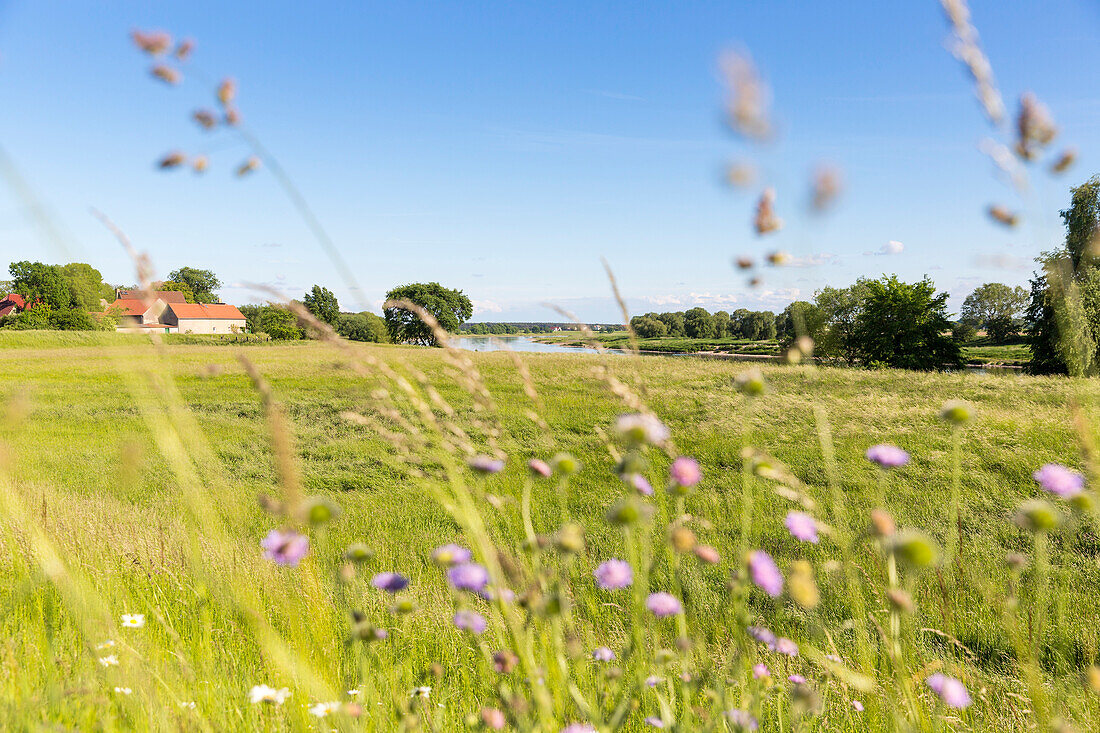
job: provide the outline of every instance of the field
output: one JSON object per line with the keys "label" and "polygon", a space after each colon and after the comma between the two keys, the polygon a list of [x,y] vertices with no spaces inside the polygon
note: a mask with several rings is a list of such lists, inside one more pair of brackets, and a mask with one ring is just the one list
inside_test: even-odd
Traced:
{"label": "field", "polygon": [[[458,731],[488,705],[556,731],[578,717],[578,694],[609,727],[618,696],[648,674],[663,681],[637,688],[638,710],[626,706],[623,730],[642,730],[645,715],[679,719],[682,730],[726,728],[715,709],[751,707],[767,730],[863,730],[920,729],[1007,730],[1065,719],[1082,731],[1100,728],[1100,706],[1085,680],[1100,645],[1100,548],[1093,514],[1076,514],[1041,542],[1012,523],[1019,502],[1041,494],[1030,474],[1045,462],[1083,465],[1077,425],[1094,426],[1100,389],[1092,382],[998,374],[931,374],[766,365],[767,393],[750,401],[732,383],[746,365],[702,360],[609,359],[577,354],[524,355],[537,403],[508,353],[469,354],[473,368],[438,350],[302,342],[241,347],[170,342],[157,350],[127,335],[0,333],[3,454],[0,495],[5,523],[0,600],[0,717],[9,729],[66,728],[208,730],[312,729],[320,724],[308,708],[329,700],[355,703],[325,719],[324,728]],[[492,652],[509,646],[506,612],[450,591],[430,552],[448,541],[480,548],[474,526],[493,539],[505,567],[528,554],[520,518],[528,490],[534,531],[549,537],[566,516],[585,525],[585,551],[541,556],[565,580],[528,604],[531,654],[546,666],[537,681],[494,671]],[[703,480],[674,508],[661,490],[669,457],[651,450],[656,516],[651,529],[624,532],[603,517],[626,492],[603,436],[621,412],[629,389],[671,428],[676,450],[699,459]],[[945,551],[959,536],[956,563],[902,574],[916,609],[899,620],[901,657],[891,657],[885,557],[864,530],[881,496],[900,527],[921,528]],[[626,596],[593,588],[592,569],[610,557],[642,557],[630,538],[656,549],[646,591],[680,588],[695,647],[676,658],[677,620],[640,621]],[[331,523],[311,531],[310,553],[297,569],[265,560],[258,542],[281,521],[259,506],[259,494],[294,505],[297,488],[343,509]],[[820,605],[741,592],[744,547],[766,549],[786,573],[801,558],[815,567]],[[493,439],[509,458],[503,472],[462,482],[464,463],[419,432],[400,429],[421,419],[454,425],[483,451]],[[957,532],[951,518],[952,429],[937,417],[941,404],[956,399],[970,403],[974,418],[960,430],[960,512]],[[722,561],[712,566],[668,552],[662,523],[685,512],[699,542],[716,547]],[[797,543],[782,525],[793,490],[827,524],[820,544]],[[945,710],[921,681],[936,670],[961,678],[975,702],[965,711]],[[269,415],[237,355],[243,353],[263,376],[294,434],[289,459],[277,458],[288,436]],[[567,482],[529,478],[526,461],[568,450],[584,467]],[[804,646],[799,658],[778,656],[745,639],[744,623],[764,624]],[[873,443],[895,443],[911,453],[912,462],[887,476],[862,457]],[[798,480],[754,476],[741,457],[746,444],[767,452]],[[456,603],[489,615],[491,627],[473,643],[450,624]],[[729,697],[714,701],[675,675],[720,668],[729,678],[703,680]],[[282,705],[251,705],[248,690],[259,683],[291,689]],[[372,575],[400,571],[412,582],[396,597],[369,586]],[[803,716],[793,673],[809,678],[820,714]],[[340,556],[351,543],[365,543],[374,555],[350,574]],[[590,656],[602,644],[620,653],[624,675],[613,675]],[[764,688],[747,673],[758,660],[771,666],[773,686]],[[549,691],[553,725],[537,715],[540,686]],[[438,503],[455,497],[471,496],[476,515]],[[1005,565],[1010,551],[1033,558],[1019,573]],[[385,641],[360,641],[352,631],[386,629]],[[142,628],[120,628],[120,616],[144,613]],[[401,394],[418,394],[426,412],[419,413]],[[841,669],[813,650],[839,656]],[[491,398],[469,386],[482,379]]]}

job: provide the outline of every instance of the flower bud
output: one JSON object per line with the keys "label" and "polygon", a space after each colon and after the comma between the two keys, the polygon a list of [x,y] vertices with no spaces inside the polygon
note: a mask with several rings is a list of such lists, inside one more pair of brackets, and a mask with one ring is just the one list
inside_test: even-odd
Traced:
{"label": "flower bud", "polygon": [[890,604],[895,611],[906,613],[911,613],[914,609],[914,604],[909,593],[902,589],[894,588],[888,590],[886,595]]}
{"label": "flower bud", "polygon": [[692,549],[697,558],[703,562],[710,564],[717,564],[720,560],[720,556],[718,552],[714,547],[707,545],[697,545]]}
{"label": "flower bud", "polygon": [[410,599],[400,599],[393,604],[390,609],[392,614],[399,615],[406,615],[415,611],[415,605]]}
{"label": "flower bud", "polygon": [[1010,552],[1006,556],[1005,560],[1010,569],[1016,572],[1020,572],[1027,567],[1029,561],[1028,560],[1027,556],[1020,553]]}
{"label": "flower bud", "polygon": [[762,373],[757,369],[751,369],[735,376],[735,385],[739,392],[749,397],[755,397],[764,393],[766,387]]}
{"label": "flower bud", "polygon": [[555,546],[561,551],[567,553],[578,553],[583,552],[585,546],[584,537],[584,531],[581,525],[574,523],[567,523],[560,528],[554,539]]}
{"label": "flower bud", "polygon": [[813,569],[810,563],[804,560],[798,560],[792,564],[787,581],[787,587],[788,595],[797,603],[805,609],[814,609],[820,602],[820,593],[814,578]]}
{"label": "flower bud", "polygon": [[1094,501],[1090,493],[1083,492],[1075,495],[1070,498],[1069,503],[1073,510],[1083,513],[1087,513],[1091,512],[1094,506]]}
{"label": "flower bud", "polygon": [[881,538],[892,537],[896,532],[896,526],[894,520],[885,510],[880,509],[876,509],[871,512],[871,523],[870,532],[873,536]]}
{"label": "flower bud", "polygon": [[581,464],[578,460],[568,453],[561,452],[554,456],[551,461],[551,466],[555,472],[567,476],[577,473],[581,468]]}
{"label": "flower bud", "polygon": [[901,562],[913,568],[921,568],[935,564],[938,560],[939,551],[933,540],[926,535],[916,530],[904,530],[893,537],[889,546],[889,551]]}
{"label": "flower bud", "polygon": [[1049,531],[1056,528],[1060,523],[1060,517],[1055,508],[1046,501],[1035,499],[1021,504],[1014,518],[1015,523],[1023,529],[1036,533]]}
{"label": "flower bud", "polygon": [[940,417],[947,422],[954,425],[960,425],[968,422],[971,418],[971,412],[969,407],[966,403],[959,401],[949,401],[942,406]]}
{"label": "flower bud", "polygon": [[374,554],[372,550],[366,545],[362,543],[355,543],[348,546],[344,553],[344,558],[352,563],[361,564],[373,558]]}
{"label": "flower bud", "polygon": [[696,544],[696,538],[694,533],[686,527],[680,526],[676,526],[670,533],[669,537],[670,543],[675,550],[680,553],[686,553],[692,551]]}
{"label": "flower bud", "polygon": [[652,512],[652,508],[642,504],[633,497],[627,497],[615,503],[607,513],[607,520],[613,524],[622,526],[631,525],[641,521],[647,520]]}
{"label": "flower bud", "polygon": [[314,526],[321,526],[330,522],[337,518],[341,512],[341,508],[335,502],[323,497],[312,497],[306,500],[304,511],[304,516],[307,522]]}
{"label": "flower bud", "polygon": [[616,467],[616,473],[620,476],[624,476],[634,474],[642,474],[648,469],[648,460],[640,452],[631,450],[625,454]]}

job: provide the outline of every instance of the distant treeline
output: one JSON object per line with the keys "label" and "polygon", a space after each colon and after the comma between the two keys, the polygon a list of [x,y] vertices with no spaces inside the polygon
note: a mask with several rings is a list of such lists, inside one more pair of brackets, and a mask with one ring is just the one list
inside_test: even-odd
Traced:
{"label": "distant treeline", "polygon": [[[572,323],[536,322],[516,322],[500,323],[478,322],[461,324],[459,333],[467,333],[475,335],[504,335],[520,333],[549,333],[557,331],[580,331],[579,327]],[[589,324],[590,328],[601,332],[626,330],[622,324]]]}
{"label": "distant treeline", "polygon": [[719,311],[712,314],[702,307],[697,307],[684,312],[649,313],[631,318],[631,325],[640,338],[657,338],[667,336],[707,339],[732,338],[755,340],[772,340],[777,338],[777,317],[772,311],[751,311],[747,309],[738,309],[733,312]]}

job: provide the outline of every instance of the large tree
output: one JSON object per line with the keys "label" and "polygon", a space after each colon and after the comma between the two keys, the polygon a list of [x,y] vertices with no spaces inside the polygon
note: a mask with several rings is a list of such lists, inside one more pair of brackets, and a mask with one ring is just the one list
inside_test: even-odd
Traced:
{"label": "large tree", "polygon": [[821,308],[814,304],[806,301],[794,301],[786,307],[779,317],[777,325],[778,337],[784,345],[788,345],[803,336],[808,336],[816,343],[820,338],[825,326],[825,315]]}
{"label": "large tree", "polygon": [[985,330],[994,341],[1002,342],[1018,332],[1020,319],[1029,301],[1029,292],[1020,286],[1013,287],[1000,283],[986,283],[973,291],[965,300],[960,311],[960,321],[968,323]]}
{"label": "large tree", "polygon": [[384,319],[377,315],[368,311],[359,313],[351,314],[340,313],[336,318],[335,329],[344,338],[355,341],[387,343],[391,339]]}
{"label": "large tree", "polygon": [[852,348],[853,337],[858,319],[870,290],[869,286],[870,280],[866,278],[861,278],[846,288],[824,287],[815,294],[814,303],[821,311],[825,325],[815,346],[815,353],[833,359],[841,359],[851,362],[856,356]]}
{"label": "large tree", "polygon": [[187,267],[182,267],[169,273],[168,280],[186,283],[190,288],[197,302],[202,303],[214,303],[220,301],[216,293],[221,288],[222,284],[213,271]]}
{"label": "large tree", "polygon": [[69,309],[76,305],[72,291],[60,267],[37,262],[23,261],[10,264],[9,271],[12,276],[12,290],[23,296],[28,303],[38,302],[47,305],[54,310]]}
{"label": "large tree", "polygon": [[687,311],[684,315],[683,320],[685,331],[685,335],[690,338],[703,339],[710,339],[716,337],[716,328],[714,319],[708,311],[701,307],[696,307]]}
{"label": "large tree", "polygon": [[[446,288],[436,282],[424,283],[413,283],[395,288],[387,293],[387,301],[408,301],[422,308],[433,316],[443,330],[453,333],[458,331],[461,324],[471,317],[473,309],[472,302],[462,291]],[[384,308],[384,315],[393,343],[411,343],[432,346],[438,345],[436,336],[417,314],[397,306],[392,306]]]}
{"label": "large tree", "polygon": [[319,320],[330,325],[335,323],[340,313],[338,301],[333,293],[325,287],[314,285],[311,291],[303,296],[303,306]]}
{"label": "large tree", "polygon": [[928,278],[916,283],[904,283],[894,275],[868,283],[868,292],[856,321],[852,339],[852,349],[857,359],[866,366],[884,366],[925,371],[960,367],[964,363],[959,345],[948,335],[951,327],[946,308],[948,293],[936,293],[934,284]]}
{"label": "large tree", "polygon": [[69,287],[73,304],[82,308],[87,311],[99,312],[103,310],[102,301],[112,302],[114,298],[114,289],[109,285],[103,282],[102,273],[87,263],[70,263],[60,267],[61,273]]}

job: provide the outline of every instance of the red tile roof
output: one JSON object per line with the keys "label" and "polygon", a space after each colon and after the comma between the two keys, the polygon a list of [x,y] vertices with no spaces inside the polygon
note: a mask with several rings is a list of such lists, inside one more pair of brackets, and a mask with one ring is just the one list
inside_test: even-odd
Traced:
{"label": "red tile roof", "polygon": [[[162,300],[166,303],[185,303],[186,299],[183,293],[178,291],[154,291],[153,296]],[[142,299],[142,290],[118,290],[118,300],[125,300]]]}
{"label": "red tile roof", "polygon": [[203,304],[169,303],[168,306],[179,319],[223,319],[244,320],[245,317],[236,306],[225,304]]}
{"label": "red tile roof", "polygon": [[7,295],[5,300],[15,304],[21,308],[25,308],[25,301],[22,295],[18,293],[11,293]]}
{"label": "red tile roof", "polygon": [[122,315],[141,316],[148,308],[143,300],[137,299],[118,299],[107,308],[118,308]]}

